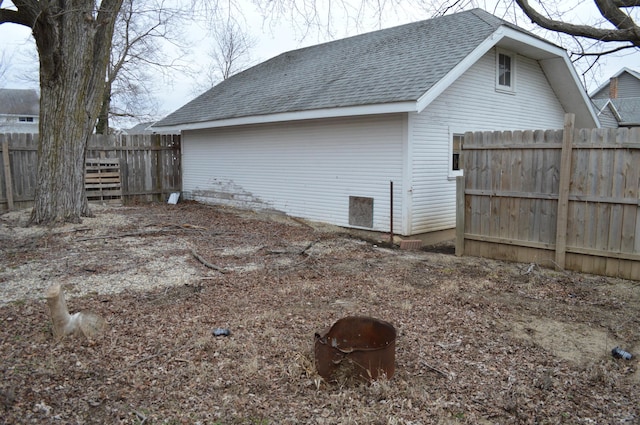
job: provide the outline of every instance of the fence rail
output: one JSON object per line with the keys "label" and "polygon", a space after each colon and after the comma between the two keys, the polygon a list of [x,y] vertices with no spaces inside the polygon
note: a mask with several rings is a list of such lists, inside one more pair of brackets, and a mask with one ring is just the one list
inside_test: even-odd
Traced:
{"label": "fence rail", "polygon": [[564,130],[466,133],[463,147],[463,160],[465,176],[458,179],[458,204],[456,254],[480,256],[522,262],[532,262],[557,268],[640,280],[640,129],[575,129],[573,115],[567,114]]}
{"label": "fence rail", "polygon": [[[181,191],[180,144],[180,135],[93,135],[89,142],[87,152],[87,160],[104,159],[118,159],[120,168],[121,195],[124,203],[156,201],[164,201],[171,192]],[[0,212],[15,208],[27,208],[33,205],[35,194],[38,147],[38,134],[17,134],[0,134],[0,147],[2,151],[0,158],[0,166],[3,171],[0,175]]]}

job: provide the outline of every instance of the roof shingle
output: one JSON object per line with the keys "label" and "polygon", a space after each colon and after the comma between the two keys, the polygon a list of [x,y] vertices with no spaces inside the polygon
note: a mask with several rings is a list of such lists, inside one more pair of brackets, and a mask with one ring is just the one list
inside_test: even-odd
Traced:
{"label": "roof shingle", "polygon": [[35,116],[39,115],[39,99],[38,94],[35,90],[29,89],[0,89],[0,114],[15,115],[20,115]]}
{"label": "roof shingle", "polygon": [[158,122],[155,126],[169,126],[259,115],[305,111],[317,109],[382,104],[417,100],[442,78],[500,26],[516,27],[480,9],[468,11],[373,32],[284,53],[235,75],[219,84]]}

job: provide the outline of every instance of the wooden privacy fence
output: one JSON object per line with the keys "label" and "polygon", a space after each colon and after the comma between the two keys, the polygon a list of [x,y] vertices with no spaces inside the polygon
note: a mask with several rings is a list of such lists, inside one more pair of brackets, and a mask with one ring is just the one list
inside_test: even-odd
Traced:
{"label": "wooden privacy fence", "polygon": [[563,130],[466,133],[463,147],[464,177],[459,177],[457,183],[457,223],[456,254],[476,256],[538,264],[589,273],[640,280],[640,129],[574,129],[574,115],[567,114]]}
{"label": "wooden privacy fence", "polygon": [[[180,135],[93,135],[89,142],[87,153],[86,183],[87,195],[91,201],[112,203],[116,200],[127,203],[134,202],[165,201],[170,193],[181,191],[180,144]],[[27,208],[33,205],[35,193],[36,179],[38,134],[0,134],[0,146],[2,150],[0,158],[0,212],[15,208]]]}

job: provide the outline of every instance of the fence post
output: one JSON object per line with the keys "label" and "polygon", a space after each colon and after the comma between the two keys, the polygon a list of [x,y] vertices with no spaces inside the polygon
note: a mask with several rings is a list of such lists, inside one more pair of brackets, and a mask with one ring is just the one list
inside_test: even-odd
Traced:
{"label": "fence post", "polygon": [[4,172],[6,191],[8,210],[13,210],[14,206],[13,199],[11,170],[10,166],[9,145],[8,141],[4,135],[0,135],[2,139],[2,153],[4,165]]}
{"label": "fence post", "polygon": [[560,174],[557,213],[556,238],[556,250],[555,261],[556,269],[564,270],[565,266],[568,211],[569,194],[571,174],[571,159],[574,134],[575,114],[565,114],[564,123],[562,149],[560,167]]}
{"label": "fence post", "polygon": [[455,254],[457,256],[462,256],[464,253],[464,237],[465,215],[465,176],[456,176],[456,231]]}
{"label": "fence post", "polygon": [[163,172],[163,160],[165,151],[163,149],[166,138],[161,135],[157,134],[153,134],[151,137],[151,153],[153,154],[155,148],[155,152],[156,166],[155,175],[157,183],[157,189],[159,192],[158,198],[160,202],[167,202],[164,195]]}

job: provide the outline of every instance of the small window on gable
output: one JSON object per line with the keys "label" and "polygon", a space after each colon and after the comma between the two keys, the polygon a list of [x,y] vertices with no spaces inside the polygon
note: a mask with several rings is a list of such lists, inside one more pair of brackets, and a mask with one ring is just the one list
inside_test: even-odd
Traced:
{"label": "small window on gable", "polygon": [[507,52],[498,50],[497,55],[497,61],[496,68],[497,72],[496,79],[496,88],[503,91],[514,92],[515,88],[515,55],[511,54]]}
{"label": "small window on gable", "polygon": [[449,177],[453,178],[454,177],[463,175],[462,162],[462,151],[464,138],[464,134],[458,133],[454,133],[451,135],[450,152],[450,158]]}

